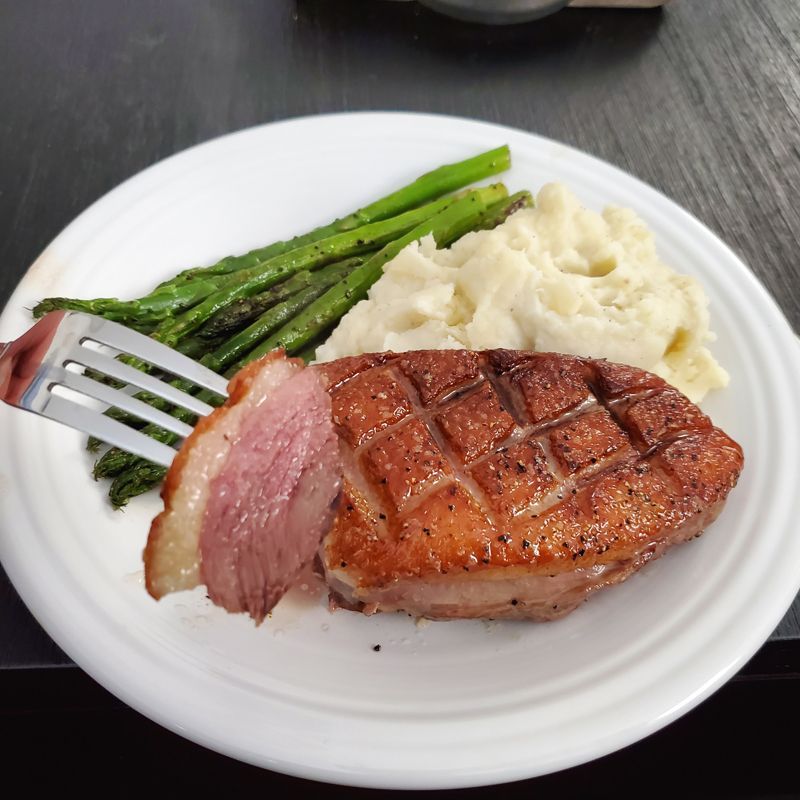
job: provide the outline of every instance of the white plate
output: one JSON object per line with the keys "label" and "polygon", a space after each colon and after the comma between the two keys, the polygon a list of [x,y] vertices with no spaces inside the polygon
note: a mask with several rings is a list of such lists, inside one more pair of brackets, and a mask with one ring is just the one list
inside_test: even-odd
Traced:
{"label": "white plate", "polygon": [[418,627],[406,616],[329,615],[321,598],[297,589],[261,628],[211,607],[201,590],[153,602],[143,590],[140,558],[149,520],[160,504],[154,495],[134,502],[125,514],[109,510],[102,485],[92,483],[81,435],[5,407],[0,408],[0,557],[18,591],[46,630],[82,668],[124,701],[175,732],[236,758],[293,775],[372,787],[435,788],[497,783],[546,773],[609,753],[660,728],[701,701],[745,663],[770,633],[790,604],[800,583],[800,507],[796,485],[800,372],[796,341],[776,305],[737,257],[701,224],[654,190],[605,163],[548,140],[494,125],[436,116],[372,113],[299,119],[229,135],[164,161],[123,184],[86,211],[55,240],[25,276],[0,321],[0,339],[17,336],[30,322],[24,309],[44,295],[134,296],[186,265],[202,264],[310,228],[406,182],[426,169],[508,142],[515,166],[505,179],[512,190],[561,179],[592,209],[611,203],[632,207],[652,226],[665,261],[702,281],[710,297],[717,356],[732,374],[731,387],[710,397],[704,408],[745,448],[746,468],[721,517],[705,537],[673,551],[620,587],[600,594],[567,618],[554,624],[447,622]]}

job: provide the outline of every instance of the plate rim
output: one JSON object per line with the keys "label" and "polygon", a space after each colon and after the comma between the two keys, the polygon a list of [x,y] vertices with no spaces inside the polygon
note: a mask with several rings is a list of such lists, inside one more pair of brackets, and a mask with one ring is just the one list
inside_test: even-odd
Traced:
{"label": "plate rim", "polygon": [[[182,727],[177,721],[161,716],[138,697],[134,697],[108,673],[95,674],[94,665],[84,665],[71,651],[80,651],[79,643],[62,631],[51,632],[51,626],[42,622],[41,617],[50,623],[50,614],[35,588],[28,585],[21,571],[8,568],[9,558],[8,549],[0,534],[0,551],[10,579],[24,601],[50,635],[86,672],[128,704],[165,727],[200,744],[244,761],[292,775],[350,785],[383,788],[455,788],[493,784],[551,772],[610,753],[657,730],[693,708],[718,688],[746,662],[769,635],[785,612],[787,604],[771,623],[764,622],[758,635],[750,636],[751,641],[759,640],[752,648],[743,648],[740,654],[690,698],[641,729],[633,737],[609,742],[590,756],[577,760],[566,758],[567,763],[555,764],[533,772],[521,765],[517,771],[507,768],[501,773],[463,774],[464,780],[427,781],[420,784],[392,780],[375,782],[375,773],[365,773],[363,782],[355,775],[334,774],[329,770],[283,763],[268,764],[263,756],[254,753],[255,761],[234,748],[226,749],[218,739],[207,739]],[[786,317],[759,279],[733,250],[703,223],[660,191],[613,164],[574,147],[523,129],[496,123],[449,115],[396,111],[362,111],[299,116],[246,128],[213,138],[166,157],[131,176],[96,200],[69,223],[42,252],[56,246],[94,210],[115,195],[120,196],[131,183],[173,161],[177,162],[192,152],[241,135],[279,126],[324,122],[333,118],[398,116],[458,123],[494,129],[495,133],[510,132],[536,140],[537,144],[562,148],[572,157],[587,159],[624,176],[637,190],[656,195],[693,228],[692,235],[702,233],[743,267],[742,274],[749,279],[749,289],[758,292],[770,308],[773,319],[782,321],[786,333],[794,335]],[[26,279],[37,262],[38,257],[14,289],[0,317],[1,324]],[[789,606],[800,587],[799,574],[789,601]],[[800,348],[797,361],[800,366]]]}

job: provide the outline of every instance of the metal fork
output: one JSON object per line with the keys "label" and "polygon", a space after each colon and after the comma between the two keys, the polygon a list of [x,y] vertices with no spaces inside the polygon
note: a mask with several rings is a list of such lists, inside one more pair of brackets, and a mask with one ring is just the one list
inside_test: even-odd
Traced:
{"label": "metal fork", "polygon": [[91,435],[107,443],[166,467],[172,463],[176,450],[66,396],[52,392],[55,387],[62,387],[127,412],[170,431],[183,439],[192,431],[190,426],[132,396],[81,373],[66,368],[70,365],[76,365],[104,375],[151,394],[200,416],[206,416],[213,410],[211,406],[157,378],[120,361],[114,355],[86,345],[92,343],[113,349],[118,354],[127,354],[157,367],[171,375],[227,398],[227,380],[189,358],[150,338],[116,323],[84,313],[59,311],[48,314],[16,341],[0,345],[0,399],[15,407],[35,413]]}

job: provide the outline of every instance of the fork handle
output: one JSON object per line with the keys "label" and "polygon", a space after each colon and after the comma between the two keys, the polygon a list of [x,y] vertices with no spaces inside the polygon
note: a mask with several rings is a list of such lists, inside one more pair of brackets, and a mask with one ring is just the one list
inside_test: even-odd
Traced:
{"label": "fork handle", "polygon": [[0,399],[15,405],[19,404],[23,392],[38,369],[66,312],[58,311],[46,315],[28,331],[16,340],[9,343],[0,344]]}

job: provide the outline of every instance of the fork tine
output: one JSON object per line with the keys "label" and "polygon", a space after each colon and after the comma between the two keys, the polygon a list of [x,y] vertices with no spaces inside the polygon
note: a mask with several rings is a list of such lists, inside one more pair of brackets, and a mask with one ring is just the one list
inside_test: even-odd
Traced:
{"label": "fork tine", "polygon": [[156,341],[150,337],[106,320],[90,317],[92,321],[86,335],[101,344],[107,345],[148,362],[176,376],[214,392],[223,397],[227,396],[227,380],[180,353]]}
{"label": "fork tine", "polygon": [[136,398],[92,379],[60,367],[53,367],[49,370],[48,377],[54,382],[65,386],[109,405],[131,413],[144,420],[155,424],[183,438],[187,437],[194,428]]}
{"label": "fork tine", "polygon": [[184,408],[200,416],[206,416],[213,411],[212,407],[191,395],[179,390],[165,382],[132,367],[108,355],[78,345],[69,349],[64,356],[65,361],[70,361],[117,379],[162,398],[173,404]]}
{"label": "fork tine", "polygon": [[176,453],[174,449],[112,419],[64,397],[50,394],[46,404],[38,413],[55,421],[62,423],[96,437],[109,444],[165,467],[169,467]]}

